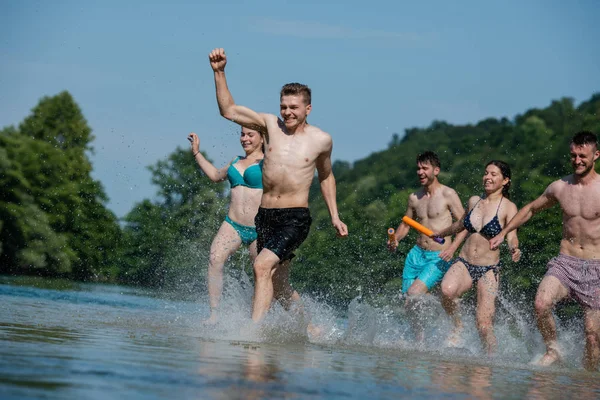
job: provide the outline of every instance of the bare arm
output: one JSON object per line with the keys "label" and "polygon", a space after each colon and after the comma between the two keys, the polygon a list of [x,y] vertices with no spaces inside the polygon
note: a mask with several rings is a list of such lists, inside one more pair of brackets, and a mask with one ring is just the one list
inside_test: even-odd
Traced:
{"label": "bare arm", "polygon": [[332,142],[330,137],[326,146],[326,150],[316,159],[316,166],[322,194],[330,215],[332,223],[340,236],[347,236],[348,234],[347,226],[340,220],[338,213],[336,197],[336,183],[334,175],[332,171],[331,158]]}
{"label": "bare arm", "polygon": [[457,194],[454,190],[450,189],[449,204],[448,206],[452,216],[456,221],[450,226],[455,228],[456,232],[453,232],[456,236],[450,245],[444,250],[440,252],[439,257],[446,261],[450,261],[454,256],[454,254],[458,249],[468,234],[463,225],[465,211]]}
{"label": "bare arm", "polygon": [[[519,243],[517,235],[517,231],[516,229],[509,232],[506,236],[510,252],[511,250],[512,260],[515,262],[519,261],[521,256],[521,252],[519,248]],[[507,215],[507,221],[511,221],[514,218],[518,211],[515,205],[512,203]]]}
{"label": "bare arm", "polygon": [[[388,240],[387,244],[390,251],[394,251],[398,247],[399,241],[403,240],[408,234],[410,230],[409,226],[402,221],[397,228],[394,234],[394,240]],[[412,204],[412,198],[413,194],[410,194],[408,200],[407,209],[404,215],[410,218],[414,220],[414,208]]]}
{"label": "bare arm", "polygon": [[502,243],[507,234],[521,226],[529,220],[532,216],[540,211],[551,207],[557,203],[557,201],[553,194],[552,183],[540,197],[525,206],[520,210],[516,214],[498,235],[490,240],[490,249],[496,249]]}
{"label": "bare arm", "polygon": [[188,139],[191,143],[191,150],[197,163],[202,170],[208,177],[211,181],[215,182],[219,182],[225,180],[227,176],[227,171],[229,164],[221,169],[217,169],[214,165],[205,158],[199,149],[200,142],[198,137],[195,133],[191,133],[188,135]]}
{"label": "bare arm", "polygon": [[[455,222],[448,227],[438,232],[434,232],[433,236],[442,237],[442,238],[453,235],[458,234],[455,240],[460,238],[461,239],[457,246],[461,243],[468,234],[465,230],[464,225],[464,221],[466,214],[458,197],[456,194],[456,200],[452,201],[452,203],[457,200],[460,206],[459,210],[456,205],[452,205],[455,211],[451,211],[453,215],[458,218]],[[477,197],[472,197],[469,201],[469,210],[472,206],[472,205]],[[462,212],[458,211],[462,209]]]}
{"label": "bare arm", "polygon": [[213,50],[209,55],[210,64],[214,72],[214,76],[216,91],[217,102],[219,107],[220,114],[227,119],[240,125],[266,133],[267,129],[265,114],[260,114],[246,107],[235,104],[234,100],[228,88],[225,73],[225,68],[227,60],[224,50],[221,48]]}

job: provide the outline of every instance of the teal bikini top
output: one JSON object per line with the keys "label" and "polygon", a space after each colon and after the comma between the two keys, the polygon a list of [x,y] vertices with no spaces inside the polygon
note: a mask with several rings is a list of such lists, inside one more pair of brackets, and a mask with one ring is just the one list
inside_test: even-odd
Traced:
{"label": "teal bikini top", "polygon": [[233,165],[240,160],[239,156],[234,159],[227,171],[227,177],[231,185],[231,189],[237,186],[243,186],[255,189],[263,189],[262,180],[262,170],[263,160],[261,160],[257,163],[253,164],[245,169],[243,176]]}

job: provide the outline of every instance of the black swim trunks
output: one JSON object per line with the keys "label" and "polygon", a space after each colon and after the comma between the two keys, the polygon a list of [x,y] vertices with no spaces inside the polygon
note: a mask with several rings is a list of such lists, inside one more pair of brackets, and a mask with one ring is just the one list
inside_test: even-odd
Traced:
{"label": "black swim trunks", "polygon": [[264,208],[260,207],[255,218],[255,222],[257,234],[257,249],[259,253],[264,247],[277,255],[281,261],[291,259],[295,256],[292,252],[300,246],[307,237],[309,232],[312,219],[308,208],[301,207],[295,208]]}

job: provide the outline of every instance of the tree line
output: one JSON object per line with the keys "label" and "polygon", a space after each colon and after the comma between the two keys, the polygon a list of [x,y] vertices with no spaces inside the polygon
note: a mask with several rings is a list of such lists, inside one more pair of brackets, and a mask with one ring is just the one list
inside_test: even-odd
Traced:
{"label": "tree line", "polygon": [[[177,148],[166,158],[148,167],[157,190],[155,200],[142,200],[120,221],[107,207],[108,198],[101,184],[91,177],[92,131],[72,96],[66,91],[55,96],[43,98],[18,127],[5,127],[0,133],[0,274],[33,275],[167,288],[187,288],[190,293],[200,293],[204,284],[210,243],[227,211],[227,185],[213,183],[198,169],[188,149]],[[336,161],[333,166],[338,188],[338,206],[342,220],[349,226],[350,236],[344,240],[337,240],[316,181],[311,189],[310,202],[313,224],[308,238],[298,251],[291,274],[292,283],[299,291],[319,296],[335,304],[346,304],[357,295],[376,296],[399,292],[404,257],[414,243],[414,232],[401,243],[396,253],[389,253],[385,245],[387,228],[397,226],[406,208],[408,195],[417,188],[415,158],[421,151],[432,150],[439,154],[442,165],[439,181],[456,190],[465,204],[471,195],[483,193],[481,180],[486,162],[495,158],[508,162],[512,170],[511,199],[520,207],[538,197],[550,182],[571,172],[568,156],[568,144],[574,132],[585,129],[600,134],[600,93],[577,105],[570,97],[552,101],[547,108],[528,110],[510,120],[489,118],[475,124],[455,125],[435,120],[427,128],[408,128],[403,135],[394,134],[387,148],[355,162]],[[545,271],[546,262],[558,252],[561,230],[560,210],[556,207],[535,217],[518,232],[524,257],[514,265],[503,251],[503,285],[518,293],[532,296]],[[248,255],[240,252],[232,261],[234,268],[250,270]]]}

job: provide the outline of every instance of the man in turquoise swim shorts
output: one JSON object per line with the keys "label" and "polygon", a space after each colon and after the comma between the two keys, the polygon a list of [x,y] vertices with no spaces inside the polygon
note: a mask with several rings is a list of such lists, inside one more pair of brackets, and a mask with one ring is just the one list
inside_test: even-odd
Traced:
{"label": "man in turquoise swim shorts", "polygon": [[[405,215],[420,222],[421,224],[434,231],[442,229],[463,216],[464,210],[456,191],[438,182],[438,175],[440,171],[440,164],[439,157],[433,151],[427,151],[417,156],[417,174],[422,188],[409,196],[407,209]],[[407,254],[403,271],[402,292],[407,295],[407,307],[417,307],[416,298],[426,293],[439,283],[450,266],[450,261],[468,232],[464,231],[457,235],[454,241],[449,237],[445,239],[445,244],[440,244],[424,234],[419,234],[416,244]],[[393,251],[397,248],[399,241],[405,238],[410,228],[406,223],[401,223],[388,243],[389,249]],[[415,317],[415,324],[418,340],[423,340],[423,333]]]}

